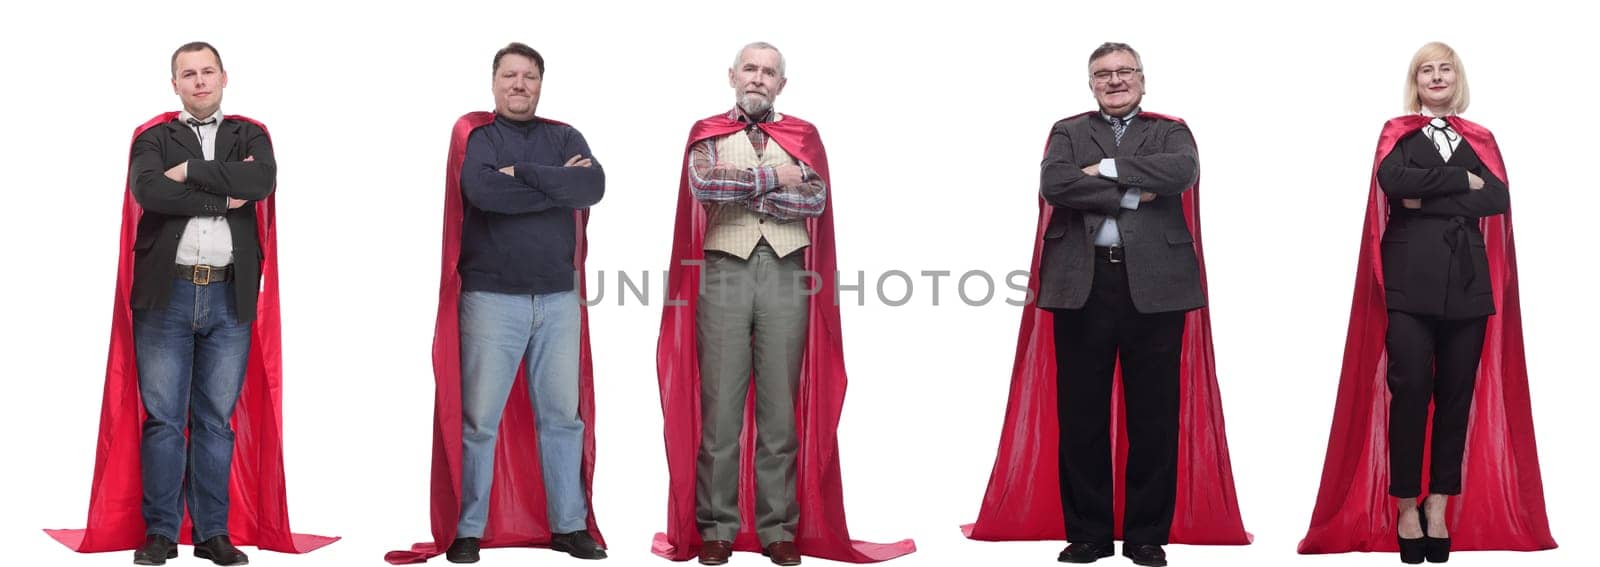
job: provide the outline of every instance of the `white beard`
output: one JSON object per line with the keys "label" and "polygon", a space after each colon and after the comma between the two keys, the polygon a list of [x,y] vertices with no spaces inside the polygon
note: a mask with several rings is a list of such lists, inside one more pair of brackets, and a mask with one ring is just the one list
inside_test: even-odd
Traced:
{"label": "white beard", "polygon": [[769,98],[759,95],[746,93],[740,96],[738,100],[738,106],[748,115],[752,117],[760,116],[765,114],[772,109],[772,104]]}

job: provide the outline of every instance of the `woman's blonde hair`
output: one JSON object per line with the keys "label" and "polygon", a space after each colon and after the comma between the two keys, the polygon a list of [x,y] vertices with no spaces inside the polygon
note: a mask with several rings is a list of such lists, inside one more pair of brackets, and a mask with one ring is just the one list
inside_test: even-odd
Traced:
{"label": "woman's blonde hair", "polygon": [[1414,55],[1409,66],[1405,84],[1404,108],[1407,113],[1418,113],[1423,109],[1417,85],[1417,72],[1425,62],[1443,60],[1449,61],[1455,72],[1455,89],[1447,110],[1447,114],[1459,114],[1465,112],[1470,102],[1470,92],[1467,75],[1459,56],[1453,48],[1441,42],[1430,42],[1421,47]]}

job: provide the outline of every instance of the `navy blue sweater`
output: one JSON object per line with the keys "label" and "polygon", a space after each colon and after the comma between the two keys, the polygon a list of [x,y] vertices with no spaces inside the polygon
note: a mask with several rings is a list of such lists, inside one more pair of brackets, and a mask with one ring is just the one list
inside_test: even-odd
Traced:
{"label": "navy blue sweater", "polygon": [[[581,134],[573,127],[537,121],[521,122],[497,115],[492,123],[473,131],[468,139],[460,184],[465,201],[459,269],[463,290],[521,294],[541,294],[574,290],[575,209],[589,208],[600,200],[604,191],[604,173]],[[592,167],[563,167],[564,163],[575,154],[593,160]],[[515,176],[497,171],[505,166],[514,166]]]}

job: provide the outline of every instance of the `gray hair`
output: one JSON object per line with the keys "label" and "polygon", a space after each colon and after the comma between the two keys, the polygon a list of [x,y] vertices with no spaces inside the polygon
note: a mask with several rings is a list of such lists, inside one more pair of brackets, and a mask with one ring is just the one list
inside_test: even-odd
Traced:
{"label": "gray hair", "polygon": [[777,69],[779,77],[786,77],[786,61],[782,53],[778,48],[771,44],[763,41],[756,41],[748,44],[740,48],[731,64],[730,69],[737,69],[740,65],[743,53],[747,50],[752,49],[762,49],[771,50],[778,54],[778,60]]}
{"label": "gray hair", "polygon": [[1126,52],[1133,56],[1137,65],[1142,69],[1142,61],[1137,51],[1129,45],[1125,43],[1111,42],[1105,42],[1095,49],[1091,54],[1088,61],[1088,65],[1092,65],[1093,61],[1115,52]]}

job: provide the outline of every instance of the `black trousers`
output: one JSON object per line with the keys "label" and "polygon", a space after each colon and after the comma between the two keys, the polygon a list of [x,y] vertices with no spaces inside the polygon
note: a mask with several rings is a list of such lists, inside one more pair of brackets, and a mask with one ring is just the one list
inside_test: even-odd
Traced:
{"label": "black trousers", "polygon": [[1127,543],[1167,544],[1172,519],[1176,489],[1181,348],[1185,312],[1138,313],[1130,300],[1124,263],[1113,263],[1098,257],[1090,295],[1082,309],[1053,310],[1057,361],[1058,417],[1061,430],[1059,453],[1059,480],[1068,542],[1112,542],[1114,514],[1110,418],[1113,372],[1120,357],[1122,370],[1128,447],[1123,538]]}
{"label": "black trousers", "polygon": [[1474,386],[1486,328],[1486,317],[1457,320],[1447,320],[1390,310],[1386,345],[1388,360],[1387,382],[1391,395],[1389,420],[1390,496],[1402,498],[1417,497],[1421,492],[1421,475],[1430,401],[1434,405],[1429,492],[1433,494],[1455,495],[1461,493],[1461,469]]}

